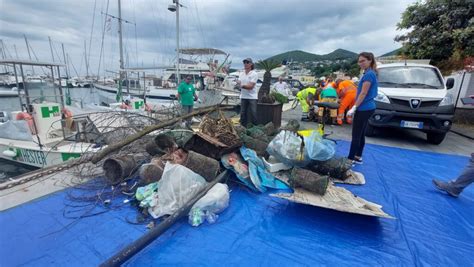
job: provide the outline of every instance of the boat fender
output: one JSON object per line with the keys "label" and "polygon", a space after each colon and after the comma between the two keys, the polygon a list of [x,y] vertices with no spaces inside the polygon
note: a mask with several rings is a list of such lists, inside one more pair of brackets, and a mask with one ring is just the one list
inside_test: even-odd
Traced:
{"label": "boat fender", "polygon": [[12,158],[16,156],[17,156],[17,155],[16,151],[8,149],[6,151],[5,149],[2,153],[4,156]]}
{"label": "boat fender", "polygon": [[66,128],[71,129],[72,129],[73,125],[73,113],[68,109],[63,107],[62,112],[64,115],[65,120],[66,124]]}

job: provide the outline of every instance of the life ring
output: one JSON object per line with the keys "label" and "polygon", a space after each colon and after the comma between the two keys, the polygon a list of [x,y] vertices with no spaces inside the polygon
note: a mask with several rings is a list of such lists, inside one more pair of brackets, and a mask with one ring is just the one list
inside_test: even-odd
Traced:
{"label": "life ring", "polygon": [[36,133],[32,116],[29,113],[25,112],[21,112],[16,115],[16,120],[25,120],[27,123],[29,127],[31,134],[35,135]]}

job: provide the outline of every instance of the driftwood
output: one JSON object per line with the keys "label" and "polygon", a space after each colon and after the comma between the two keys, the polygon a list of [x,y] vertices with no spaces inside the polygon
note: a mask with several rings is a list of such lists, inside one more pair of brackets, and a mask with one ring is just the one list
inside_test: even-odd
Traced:
{"label": "driftwood", "polygon": [[99,151],[92,157],[91,162],[95,164],[97,163],[109,154],[113,152],[118,150],[124,146],[129,144],[142,137],[154,131],[165,127],[170,126],[183,120],[194,116],[203,114],[211,112],[217,109],[230,110],[234,108],[234,106],[216,106],[218,105],[199,109],[193,112],[167,121],[156,125],[150,126],[145,127],[142,131],[132,135],[120,142],[112,145],[110,145]]}

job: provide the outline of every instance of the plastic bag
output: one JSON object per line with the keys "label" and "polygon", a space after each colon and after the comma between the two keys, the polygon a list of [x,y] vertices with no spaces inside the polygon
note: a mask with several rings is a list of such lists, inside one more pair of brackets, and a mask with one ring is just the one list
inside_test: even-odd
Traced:
{"label": "plastic bag", "polygon": [[313,131],[309,137],[304,137],[305,144],[305,148],[308,155],[312,160],[323,161],[329,160],[334,156],[335,152],[335,142],[327,139],[324,139],[319,132]]}
{"label": "plastic bag", "polygon": [[139,202],[140,200],[140,207],[150,207],[152,202],[153,202],[154,195],[156,192],[158,188],[158,183],[156,182],[154,183],[149,184],[146,186],[137,188],[135,195],[135,197]]}
{"label": "plastic bag", "polygon": [[263,162],[257,155],[255,151],[243,146],[240,148],[240,152],[244,159],[248,162],[249,166],[250,177],[255,186],[261,193],[266,191],[266,187],[278,189],[288,189],[289,187],[285,184],[279,180],[274,177],[271,173],[267,171]]}
{"label": "plastic bag", "polygon": [[221,162],[225,168],[231,170],[235,173],[237,178],[245,185],[255,191],[258,191],[253,184],[253,183],[250,179],[249,167],[243,159],[237,153],[233,152],[232,153],[226,154],[222,156],[221,161]]}
{"label": "plastic bag", "polygon": [[221,212],[228,207],[230,195],[227,184],[217,183],[203,197],[194,204],[190,211],[188,216],[189,222],[192,226],[198,226],[203,223],[205,218],[209,223],[214,223],[218,217],[217,213]]}
{"label": "plastic bag", "polygon": [[283,130],[270,142],[267,148],[268,153],[276,158],[281,162],[291,166],[303,167],[309,164],[311,161],[304,148],[304,141],[295,133],[287,130]]}
{"label": "plastic bag", "polygon": [[183,206],[203,188],[206,186],[206,182],[204,178],[185,167],[181,165],[167,162],[165,166],[162,178],[158,183],[158,189],[155,194],[157,195],[156,202],[153,206],[148,209],[148,211],[153,218],[158,218],[164,215],[169,215],[173,213]]}

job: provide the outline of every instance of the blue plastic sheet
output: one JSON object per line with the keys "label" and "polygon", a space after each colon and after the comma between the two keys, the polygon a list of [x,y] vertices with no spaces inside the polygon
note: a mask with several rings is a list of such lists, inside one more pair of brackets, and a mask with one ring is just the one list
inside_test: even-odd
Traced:
{"label": "blue plastic sheet", "polygon": [[[233,186],[228,209],[221,213],[218,221],[211,225],[206,223],[197,228],[190,226],[185,218],[176,224],[163,235],[125,264],[129,266],[185,265],[190,266],[293,266],[297,265],[310,266],[320,265],[339,266],[472,266],[474,259],[474,186],[467,188],[457,200],[436,190],[431,182],[432,177],[446,180],[456,177],[468,163],[468,157],[415,151],[371,145],[367,145],[364,154],[364,164],[356,167],[357,171],[363,172],[367,182],[364,186],[344,186],[359,196],[382,205],[385,211],[398,219],[393,220],[343,213],[326,209],[292,203],[263,194],[254,193],[244,187]],[[144,225],[131,225],[123,219],[129,217],[133,218],[136,213],[133,208],[126,206],[100,215],[75,221],[63,218],[65,191],[52,196],[0,213],[1,241],[0,266],[30,265],[35,266],[59,265],[76,266],[97,265],[146,232]],[[339,142],[337,155],[347,155],[348,142]]]}

